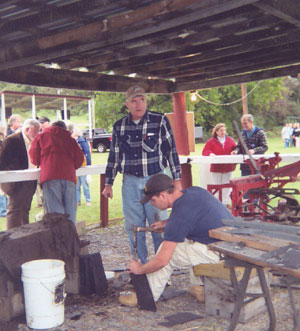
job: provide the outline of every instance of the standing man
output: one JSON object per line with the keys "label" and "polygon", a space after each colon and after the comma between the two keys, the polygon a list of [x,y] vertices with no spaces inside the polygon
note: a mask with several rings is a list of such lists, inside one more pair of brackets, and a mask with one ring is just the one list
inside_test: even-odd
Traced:
{"label": "standing man", "polygon": [[[129,238],[131,251],[133,251],[134,242],[133,233],[134,224],[139,227],[144,227],[147,219],[150,225],[159,219],[167,219],[167,211],[161,212],[149,203],[144,205],[140,203],[144,186],[150,177],[155,174],[162,173],[165,168],[169,165],[171,171],[175,186],[181,189],[181,181],[180,165],[173,134],[169,121],[164,115],[156,112],[150,112],[147,108],[146,94],[144,89],[138,86],[132,86],[127,90],[125,104],[129,110],[130,114],[116,122],[113,127],[112,141],[106,171],[106,184],[103,194],[106,198],[113,198],[112,186],[118,171],[123,174],[122,198],[125,230]],[[137,250],[138,256],[142,263],[146,263],[148,255],[145,238],[145,232],[138,232],[137,241]],[[161,234],[152,232],[155,252],[156,252],[162,240]]]}
{"label": "standing man", "polygon": [[14,114],[16,115],[11,115],[8,121],[8,126],[6,136],[8,136],[12,134],[17,132],[17,131],[22,125],[22,117],[20,115]]}
{"label": "standing man", "polygon": [[[235,219],[222,203],[206,190],[199,187],[190,187],[183,191],[176,188],[170,178],[162,173],[157,175],[152,176],[146,184],[144,192],[145,196],[141,200],[142,204],[148,202],[160,209],[172,208],[169,219],[155,223],[151,226],[155,230],[164,229],[164,240],[155,256],[147,264],[142,264],[138,261],[131,260],[128,268],[129,272],[136,274],[146,274],[147,278],[154,300],[157,301],[162,293],[174,269],[179,268],[191,268],[196,265],[203,263],[219,263],[219,256],[214,252],[209,250],[207,244],[219,241],[209,237],[209,230],[224,226],[221,219]],[[119,299],[120,303],[132,306],[137,304],[137,300],[134,292],[129,295],[120,295]],[[194,280],[191,276],[191,282]]]}
{"label": "standing man", "polygon": [[[256,127],[253,123],[253,116],[250,114],[246,114],[241,117],[241,124],[243,128],[242,134],[245,142],[251,155],[258,154],[264,154],[268,150],[268,146],[266,136],[262,128]],[[240,166],[242,176],[247,176],[252,174],[250,168],[247,164],[243,163]],[[239,141],[236,149],[231,154],[244,154],[243,147]]]}
{"label": "standing man", "polygon": [[[5,139],[1,147],[0,156],[0,170],[22,170],[30,168],[34,168],[34,165],[29,161],[28,152],[32,142],[40,130],[40,125],[38,121],[34,119],[28,119],[23,123],[22,131],[14,134],[12,134]],[[9,229],[29,223],[29,211],[31,206],[32,198],[35,192],[37,184],[36,179],[31,181],[27,181],[6,183],[1,183],[1,188],[8,196],[7,227]]]}
{"label": "standing man", "polygon": [[71,221],[76,222],[76,211],[77,207],[76,200],[76,169],[80,168],[84,159],[84,155],[76,141],[72,138],[63,121],[58,121],[53,123],[50,127],[43,130],[36,138],[33,142],[29,152],[32,163],[40,167],[40,182],[42,186],[44,202],[47,212],[54,212],[68,214]]}

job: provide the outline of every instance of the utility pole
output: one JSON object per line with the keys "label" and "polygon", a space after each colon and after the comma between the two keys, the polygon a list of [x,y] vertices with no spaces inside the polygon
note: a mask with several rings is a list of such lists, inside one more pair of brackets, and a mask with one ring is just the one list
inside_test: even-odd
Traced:
{"label": "utility pole", "polygon": [[248,110],[247,97],[247,87],[246,83],[242,83],[241,86],[242,103],[243,113],[243,115],[248,114]]}

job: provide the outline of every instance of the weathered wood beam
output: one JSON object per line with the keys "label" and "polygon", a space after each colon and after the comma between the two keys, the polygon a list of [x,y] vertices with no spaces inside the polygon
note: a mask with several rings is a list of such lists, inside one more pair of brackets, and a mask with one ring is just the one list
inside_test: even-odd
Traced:
{"label": "weathered wood beam", "polygon": [[[181,49],[185,49],[191,45],[205,42],[205,41],[234,35],[239,32],[256,27],[263,26],[265,27],[269,25],[269,29],[276,27],[278,23],[274,22],[274,19],[270,20],[265,18],[266,17],[260,18],[255,17],[253,20],[233,24],[227,27],[217,28],[212,28],[210,24],[201,25],[201,30],[194,34],[183,39],[179,37],[163,42],[165,39],[163,35],[159,36],[163,39],[153,43],[148,46],[136,47],[133,49],[123,50],[118,56],[118,60],[112,61],[112,59],[116,59],[112,55],[100,56],[92,58],[81,60],[81,63],[84,67],[88,67],[92,65],[97,65],[97,66],[93,68],[100,72],[103,71],[114,70],[126,66],[137,65],[136,57],[146,56],[157,53],[161,55],[164,52],[169,52],[173,49],[176,55]],[[74,68],[74,64],[79,65],[80,61],[73,61],[75,62],[62,65],[62,68]],[[141,57],[141,63],[145,64]],[[121,57],[128,58],[121,60]],[[100,65],[96,64],[100,62]]]}
{"label": "weathered wood beam", "polygon": [[[108,18],[105,21],[92,23],[82,27],[63,32],[63,33],[48,37],[42,38],[39,42],[42,48],[48,48],[64,44],[67,42],[82,40],[92,37],[97,37],[98,34],[108,30],[116,30],[135,23],[144,21],[144,20],[155,17],[157,15],[161,15],[165,13],[171,13],[187,7],[199,2],[199,0],[163,0],[165,1],[156,2],[146,7],[139,8],[134,11]],[[230,3],[235,3],[235,7],[239,1],[240,2],[239,6],[246,4],[251,4],[256,2],[259,0],[241,0],[237,1],[213,0],[203,0],[203,5],[200,7],[204,8],[208,6],[211,7],[222,4],[231,9]]]}
{"label": "weathered wood beam", "polygon": [[291,66],[263,71],[248,74],[232,76],[224,77],[216,79],[206,80],[199,81],[195,82],[180,84],[176,84],[176,91],[187,91],[199,89],[206,89],[225,86],[239,84],[254,81],[263,80],[275,78],[282,77],[289,75],[297,75],[300,71],[300,65],[291,65]]}
{"label": "weathered wood beam", "polygon": [[[62,69],[69,69],[81,67],[86,67],[99,65],[99,71],[112,70],[107,63],[112,62],[112,58],[116,61],[126,60],[133,56],[141,56],[169,51],[171,49],[177,49],[189,44],[199,43],[216,37],[220,38],[221,37],[234,34],[237,31],[248,28],[248,29],[261,24],[267,25],[270,24],[274,25],[274,18],[259,17],[256,11],[255,15],[247,12],[247,17],[244,17],[244,13],[234,13],[232,11],[226,12],[225,18],[224,17],[224,13],[198,21],[189,24],[186,28],[189,32],[194,30],[198,32],[184,38],[178,37],[167,40],[169,30],[157,33],[158,40],[153,36],[154,41],[148,39],[150,44],[139,47],[129,48],[137,42],[135,40],[127,42],[126,47],[112,57],[113,51],[111,48],[111,53],[103,56],[96,56],[88,58],[71,61],[62,64]],[[227,18],[228,19],[227,15],[230,15],[230,20],[234,22],[239,19],[244,21],[220,28],[212,28],[212,25],[219,23]],[[107,47],[105,51],[109,51]],[[222,15],[223,18],[219,17]]]}
{"label": "weathered wood beam", "polygon": [[296,1],[288,0],[261,0],[261,1],[255,4],[254,5],[266,13],[277,17],[284,20],[289,23],[294,25],[299,28],[300,28],[300,8],[299,4],[300,3],[296,4]]}
{"label": "weathered wood beam", "polygon": [[[119,23],[115,16],[113,19],[116,25],[112,32],[115,32],[114,39],[110,38],[110,34],[105,31],[109,29],[106,21],[99,23],[101,27],[97,27],[95,23],[82,27],[82,31],[74,30],[70,30],[67,38],[67,32],[60,34],[54,34],[51,38],[34,40],[32,42],[18,43],[10,47],[5,47],[0,50],[0,69],[7,69],[15,67],[39,63],[43,61],[48,61],[65,56],[103,47],[119,43],[123,43],[131,39],[145,37],[149,34],[173,27],[178,26],[178,24],[186,24],[210,15],[215,15],[222,12],[257,2],[258,0],[206,0],[200,2],[196,0],[167,0],[161,2],[166,6],[166,3],[170,5],[167,9],[170,13],[173,8],[177,10],[192,3],[198,3],[198,8],[198,11],[193,12],[186,15],[182,15],[179,23],[178,18],[156,24],[152,29],[140,29],[124,35],[119,33],[120,24],[124,24],[129,22],[133,24],[133,20],[126,20],[126,16],[119,16],[123,23]],[[70,40],[80,40],[85,43],[86,41],[97,40],[88,44],[83,44],[77,47],[71,46]],[[134,16],[137,20],[141,21],[141,17],[145,17],[146,13],[140,15],[142,16]],[[143,7],[140,9],[146,12],[148,7]],[[68,43],[66,47],[62,47],[62,42]],[[204,8],[200,11],[199,7]],[[54,48],[55,45],[60,47]],[[158,6],[159,3],[154,3]]]}
{"label": "weathered wood beam", "polygon": [[[69,4],[59,7],[59,11],[54,4],[45,6],[39,9],[39,11],[27,16],[18,19],[14,19],[12,24],[12,20],[3,21],[0,26],[0,35],[2,35],[10,32],[13,24],[14,30],[35,28],[36,27],[47,22],[55,22],[56,20],[72,18],[75,19],[78,14],[83,12],[88,9],[91,10],[98,7],[105,8],[106,0],[91,0],[87,1],[86,0],[78,2]],[[23,8],[30,7],[34,5],[26,5],[26,2],[22,0],[18,1],[9,1],[9,5],[17,5]]]}
{"label": "weathered wood beam", "polygon": [[[199,64],[209,59],[210,60],[222,59],[228,56],[233,56],[244,53],[253,51],[262,52],[267,48],[275,46],[280,47],[289,47],[289,44],[300,41],[300,37],[299,30],[295,29],[279,36],[273,37],[267,40],[250,40],[253,38],[248,38],[244,42],[232,47],[218,50],[209,50],[198,55],[192,57],[188,57],[173,59],[164,60],[153,64],[149,69],[154,70],[158,70],[170,67],[173,67],[177,65],[192,64],[192,63]],[[137,71],[139,71],[139,67],[135,67]]]}
{"label": "weathered wood beam", "polygon": [[[224,77],[246,74],[253,72],[253,71],[270,69],[282,66],[292,65],[296,63],[300,63],[300,59],[299,56],[290,54],[289,58],[285,56],[278,59],[272,60],[271,59],[263,61],[258,59],[257,63],[249,64],[248,63],[230,64],[223,66],[217,66],[220,67],[214,70],[213,67],[209,68],[205,68],[205,72],[197,74],[196,72],[192,75],[187,75],[183,77],[176,77],[176,83],[178,84],[189,83],[193,82],[219,78]],[[299,52],[300,49],[296,49],[295,51]]]}
{"label": "weathered wood beam", "polygon": [[174,88],[174,83],[171,81],[152,79],[133,78],[121,76],[105,75],[87,72],[68,71],[56,69],[47,69],[40,67],[29,67],[31,68],[13,69],[0,71],[0,80],[7,82],[40,86],[44,86],[56,88],[64,88],[84,90],[99,91],[124,92],[131,86],[137,84],[143,86],[148,93],[172,93]]}
{"label": "weathered wood beam", "polygon": [[[117,62],[114,63],[114,67],[110,66],[111,70],[115,70],[117,68],[119,72],[122,72],[119,68],[123,67],[123,72],[125,74],[133,73],[134,72],[139,73],[144,71],[146,66],[153,66],[153,68],[160,68],[160,69],[176,66],[178,61],[180,63],[187,63],[204,61],[211,58],[217,57],[230,56],[236,53],[243,53],[248,49],[256,49],[258,44],[261,48],[265,44],[275,45],[278,37],[281,42],[285,39],[281,37],[289,38],[288,35],[290,31],[286,29],[271,29],[250,33],[246,35],[234,35],[225,39],[204,43],[199,45],[186,47],[173,51],[145,56],[143,57],[135,57],[127,61]],[[298,30],[294,31],[291,31],[292,37],[299,38]],[[170,60],[171,65],[167,64]]]}
{"label": "weathered wood beam", "polygon": [[272,63],[276,61],[278,65],[286,65],[286,61],[293,59],[295,62],[300,61],[300,42],[294,43],[286,44],[286,47],[277,46],[266,48],[261,52],[258,50],[228,56],[217,59],[209,59],[206,61],[184,65],[179,65],[162,70],[152,71],[150,67],[148,72],[150,76],[165,78],[173,78],[184,77],[183,79],[189,80],[189,75],[195,75],[195,73],[201,73],[205,74],[207,73],[218,74],[219,71],[238,68],[249,64],[253,65],[255,71],[255,66],[260,70],[260,62],[268,62],[272,68]]}
{"label": "weathered wood beam", "polygon": [[51,36],[40,39],[39,43],[42,48],[49,48],[67,43],[73,41],[84,40],[94,40],[97,36],[105,31],[117,30],[135,23],[144,21],[144,20],[166,13],[170,13],[186,7],[198,2],[197,0],[163,0],[165,1],[156,2],[145,7],[141,7],[133,11],[111,17],[106,19],[101,22],[97,22],[67,31]]}

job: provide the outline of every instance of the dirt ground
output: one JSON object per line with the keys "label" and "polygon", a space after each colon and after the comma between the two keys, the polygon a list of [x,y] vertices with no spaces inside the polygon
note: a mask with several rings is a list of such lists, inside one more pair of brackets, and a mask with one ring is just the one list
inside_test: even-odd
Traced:
{"label": "dirt ground", "polygon": [[[188,292],[189,284],[188,270],[178,270],[171,278],[171,284],[167,289],[167,294],[178,294],[172,298],[157,302],[157,312],[143,311],[133,307],[126,307],[119,304],[118,300],[119,292],[132,289],[126,273],[117,273],[113,279],[108,280],[108,290],[106,296],[102,297],[95,295],[87,297],[76,295],[68,295],[65,304],[65,320],[63,324],[50,330],[61,331],[81,330],[85,331],[104,330],[136,331],[141,330],[179,330],[183,331],[192,330],[215,331],[227,330],[229,323],[229,319],[206,315],[204,303],[200,303]],[[111,270],[125,267],[130,259],[128,244],[122,225],[116,225],[108,228],[89,231],[83,237],[90,241],[89,253],[100,252],[102,257],[105,270]],[[277,321],[276,327],[277,331],[283,330],[288,331],[293,330],[293,324],[292,313],[287,289],[272,286],[272,298]],[[257,314],[245,324],[238,324],[236,330],[241,331],[256,331],[268,330],[269,320],[267,312]],[[11,322],[0,324],[0,331],[31,331],[26,324],[25,316]],[[169,327],[164,324],[168,321],[167,317],[181,313],[192,313],[196,319]],[[294,290],[296,301],[298,305],[300,290]],[[148,244],[151,248],[151,237],[147,237]]]}

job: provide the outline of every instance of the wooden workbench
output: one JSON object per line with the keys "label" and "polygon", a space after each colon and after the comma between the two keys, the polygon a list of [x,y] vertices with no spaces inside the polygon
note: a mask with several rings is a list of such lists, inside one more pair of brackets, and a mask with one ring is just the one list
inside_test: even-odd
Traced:
{"label": "wooden workbench", "polygon": [[[272,240],[270,237],[258,234],[231,234],[232,227],[225,227],[216,229],[210,231],[210,236],[214,238],[224,240],[209,245],[210,249],[219,253],[223,256],[226,265],[230,267],[231,280],[236,294],[236,300],[233,315],[228,330],[232,331],[236,327],[241,309],[250,300],[254,299],[253,295],[246,293],[250,275],[252,269],[256,269],[259,277],[262,290],[262,294],[259,296],[264,296],[270,319],[269,331],[275,330],[276,319],[271,298],[263,269],[270,268],[277,271],[285,277],[293,313],[294,324],[295,330],[300,330],[300,321],[299,312],[295,307],[291,284],[299,283],[300,275],[300,245],[290,240],[284,240],[280,239]],[[243,278],[238,282],[234,272],[235,266],[241,266],[245,267],[245,272]]]}

